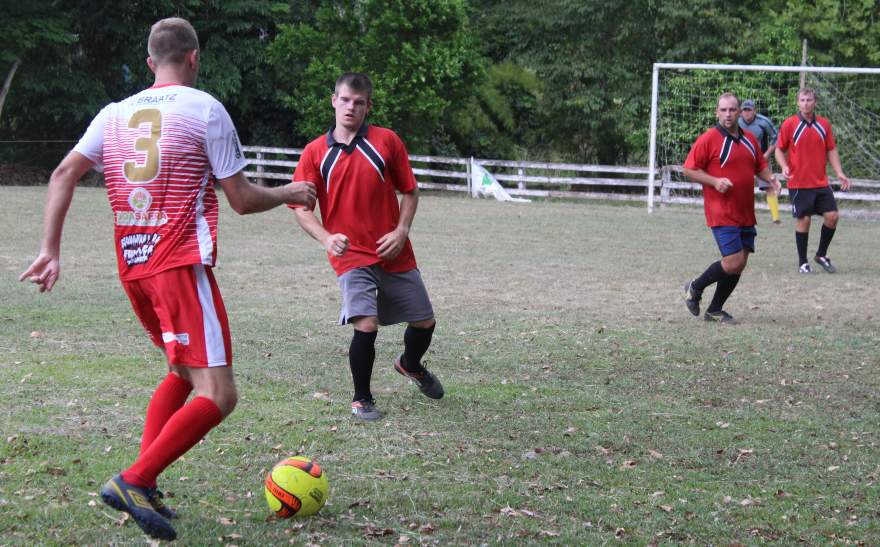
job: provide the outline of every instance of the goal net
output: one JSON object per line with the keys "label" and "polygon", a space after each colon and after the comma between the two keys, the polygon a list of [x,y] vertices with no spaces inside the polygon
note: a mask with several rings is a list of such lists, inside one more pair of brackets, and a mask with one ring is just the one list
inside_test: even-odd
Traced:
{"label": "goal net", "polygon": [[[817,113],[829,119],[833,127],[844,170],[854,183],[854,192],[846,197],[863,198],[862,190],[868,193],[868,200],[880,190],[880,69],[867,69],[734,65],[705,65],[657,63],[654,69],[651,127],[650,167],[657,174],[649,191],[649,209],[654,207],[654,188],[659,188],[659,199],[665,203],[696,203],[701,201],[701,187],[684,179],[681,169],[692,144],[701,133],[716,123],[715,112],[718,96],[725,92],[734,92],[741,100],[752,99],[757,112],[769,117],[778,129],[784,119],[797,112],[797,92],[804,76],[804,86],[817,91]],[[776,163],[771,159],[771,168],[778,173]]]}

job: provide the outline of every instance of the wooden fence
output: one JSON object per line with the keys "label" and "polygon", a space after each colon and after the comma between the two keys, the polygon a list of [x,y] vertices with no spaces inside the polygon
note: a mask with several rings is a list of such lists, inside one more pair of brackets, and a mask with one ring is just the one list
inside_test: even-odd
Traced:
{"label": "wooden fence", "polygon": [[[487,169],[511,195],[647,202],[649,171],[647,167],[637,167],[592,165],[410,155],[410,160],[420,188],[468,193],[472,163],[476,163]],[[289,181],[303,149],[244,146],[243,150],[250,164],[246,176],[264,183],[268,181]],[[674,204],[702,204],[701,185],[682,181],[681,166],[660,168],[655,189],[655,201],[661,205]],[[865,202],[880,202],[880,181],[853,179],[853,190],[836,194],[837,199]],[[766,207],[760,200],[757,206]],[[787,191],[783,190],[783,196],[787,196]]]}

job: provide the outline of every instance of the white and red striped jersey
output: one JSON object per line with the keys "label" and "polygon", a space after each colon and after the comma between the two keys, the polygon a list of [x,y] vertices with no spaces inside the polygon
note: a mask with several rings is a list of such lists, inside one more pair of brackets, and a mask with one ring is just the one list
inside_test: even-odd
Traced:
{"label": "white and red striped jersey", "polygon": [[246,166],[234,125],[222,104],[207,93],[185,86],[173,84],[149,88],[124,100],[107,105],[94,119],[74,150],[88,158],[104,171],[108,196],[115,220],[115,240],[120,279],[125,280],[141,279],[171,268],[195,264],[214,265],[217,251],[218,200],[214,190],[214,181],[234,175]]}

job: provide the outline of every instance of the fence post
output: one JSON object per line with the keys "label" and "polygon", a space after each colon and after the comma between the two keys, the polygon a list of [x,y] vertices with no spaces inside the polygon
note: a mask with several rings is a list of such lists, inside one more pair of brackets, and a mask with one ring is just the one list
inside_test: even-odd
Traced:
{"label": "fence post", "polygon": [[671,170],[664,166],[661,170],[661,177],[660,200],[661,205],[663,206],[667,205],[669,200],[670,194],[670,188],[669,184],[671,180]]}
{"label": "fence post", "polygon": [[[261,164],[257,164],[257,178],[259,186],[265,186],[265,180],[262,176],[264,172],[264,166]],[[263,159],[263,154],[260,152],[256,152],[256,160],[259,161]]]}
{"label": "fence post", "polygon": [[468,159],[466,163],[467,185],[467,191],[470,196],[473,196],[472,179],[472,164],[474,159],[471,155]]}
{"label": "fence post", "polygon": [[517,182],[517,187],[521,190],[526,189],[525,181],[523,179],[524,173],[524,169],[519,167],[518,171],[518,175],[519,179]]}

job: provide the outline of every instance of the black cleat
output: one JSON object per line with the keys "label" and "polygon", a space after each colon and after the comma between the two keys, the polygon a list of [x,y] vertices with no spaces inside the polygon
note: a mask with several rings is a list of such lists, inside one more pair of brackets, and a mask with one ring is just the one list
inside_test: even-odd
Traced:
{"label": "black cleat", "polygon": [[702,291],[698,292],[692,288],[692,281],[688,281],[684,287],[684,298],[687,309],[693,316],[699,316],[700,310],[700,302],[702,295]]}
{"label": "black cleat", "polygon": [[717,322],[721,324],[735,325],[738,324],[738,321],[734,319],[731,315],[726,312],[722,310],[713,312],[707,311],[704,315],[704,320],[711,322]]}
{"label": "black cleat", "polygon": [[351,407],[352,417],[364,421],[375,421],[381,419],[383,416],[381,412],[376,408],[374,400],[370,399],[361,399],[352,402]]}
{"label": "black cleat", "polygon": [[808,263],[804,263],[799,266],[799,273],[809,275],[814,273],[813,269],[811,267]]}
{"label": "black cleat", "polygon": [[154,508],[150,498],[150,489],[139,487],[125,482],[120,473],[108,481],[101,490],[101,498],[106,504],[115,509],[130,514],[139,527],[152,538],[170,541],[177,538],[176,532],[169,522]]}
{"label": "black cleat", "polygon": [[836,269],[833,265],[830,260],[827,256],[815,256],[814,261],[822,267],[826,272],[831,274],[836,273]]}
{"label": "black cleat", "polygon": [[178,518],[177,512],[164,504],[163,499],[165,497],[163,492],[157,488],[152,488],[147,490],[149,500],[154,509],[161,515],[167,519],[174,519]]}
{"label": "black cleat", "polygon": [[422,366],[423,372],[411,372],[404,368],[401,364],[403,353],[394,360],[394,369],[400,374],[410,379],[411,382],[416,385],[423,394],[428,397],[434,399],[441,399],[444,395],[444,390],[439,380],[429,371]]}

